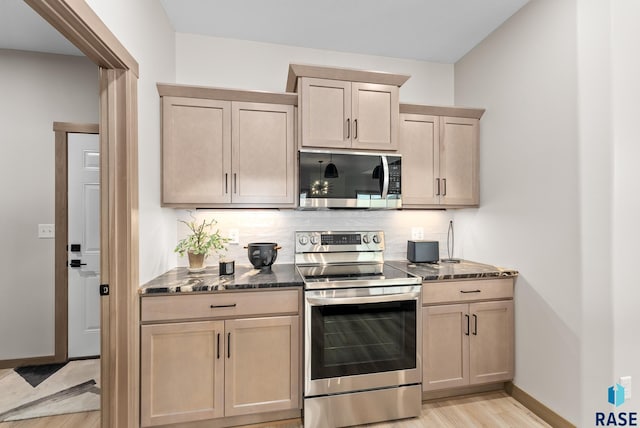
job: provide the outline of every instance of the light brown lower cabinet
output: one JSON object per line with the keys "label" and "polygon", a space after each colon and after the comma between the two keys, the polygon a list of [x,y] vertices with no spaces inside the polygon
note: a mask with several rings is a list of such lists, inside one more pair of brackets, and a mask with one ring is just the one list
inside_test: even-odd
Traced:
{"label": "light brown lower cabinet", "polygon": [[482,302],[436,305],[423,307],[423,392],[511,380],[514,372],[514,331],[513,300],[496,300]]}
{"label": "light brown lower cabinet", "polygon": [[141,425],[145,427],[299,408],[299,315],[252,318],[142,325],[141,330]]}

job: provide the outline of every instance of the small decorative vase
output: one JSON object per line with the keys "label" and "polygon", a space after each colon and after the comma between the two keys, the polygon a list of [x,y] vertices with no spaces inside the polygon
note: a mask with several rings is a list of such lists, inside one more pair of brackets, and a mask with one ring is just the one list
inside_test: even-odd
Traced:
{"label": "small decorative vase", "polygon": [[191,252],[188,252],[189,268],[188,267],[189,272],[199,272],[203,271],[206,267],[205,262],[205,254],[195,254]]}

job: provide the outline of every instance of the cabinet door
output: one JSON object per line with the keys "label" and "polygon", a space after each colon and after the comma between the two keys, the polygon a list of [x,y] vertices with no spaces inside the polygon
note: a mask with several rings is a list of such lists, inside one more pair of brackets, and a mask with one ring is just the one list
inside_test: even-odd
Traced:
{"label": "cabinet door", "polygon": [[352,129],[351,134],[353,148],[383,150],[398,150],[398,135],[399,103],[398,96],[399,90],[398,86],[352,82]]}
{"label": "cabinet door", "polygon": [[141,426],[150,426],[223,417],[224,389],[224,358],[222,346],[224,327],[223,321],[209,321],[169,324],[145,325],[141,327]]}
{"label": "cabinet door", "polygon": [[266,204],[295,204],[294,186],[295,182],[295,155],[293,118],[293,106],[285,105],[239,102],[232,103],[232,202],[237,203]]}
{"label": "cabinet door", "polygon": [[225,415],[230,416],[299,408],[299,316],[285,316],[263,318],[230,320],[226,321],[226,330],[227,350],[225,368]]}
{"label": "cabinet door", "polygon": [[470,384],[476,384],[509,380],[513,378],[514,354],[514,333],[513,301],[495,301],[469,304],[469,312],[471,316],[470,355],[469,363],[470,367]]}
{"label": "cabinet door", "polygon": [[439,203],[439,190],[440,186],[439,179],[439,117],[435,116],[412,114],[400,114],[399,150],[402,155],[402,197],[404,206],[415,205],[435,205]]}
{"label": "cabinet door", "polygon": [[314,147],[345,148],[351,147],[351,86],[350,82],[311,78],[301,78],[301,103],[302,121],[301,125],[302,141],[300,145]]}
{"label": "cabinet door", "polygon": [[479,120],[475,119],[448,117],[442,117],[440,129],[440,175],[442,182],[442,194],[441,203],[447,205],[478,205],[479,199],[478,156]]}
{"label": "cabinet door", "polygon": [[171,97],[163,97],[162,114],[162,204],[182,204],[225,203],[231,200],[228,181],[231,168],[231,102],[224,101]]}
{"label": "cabinet door", "polygon": [[469,381],[468,362],[469,349],[467,304],[456,304],[452,305],[428,306],[423,308],[423,391],[451,388],[467,385]]}

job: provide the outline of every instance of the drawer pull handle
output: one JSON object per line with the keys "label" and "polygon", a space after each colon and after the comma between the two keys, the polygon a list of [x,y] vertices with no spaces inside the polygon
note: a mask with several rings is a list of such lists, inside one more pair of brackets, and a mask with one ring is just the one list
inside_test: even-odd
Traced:
{"label": "drawer pull handle", "polygon": [[217,333],[217,342],[216,346],[217,352],[217,359],[220,359],[220,333]]}
{"label": "drawer pull handle", "polygon": [[460,292],[465,294],[472,293],[479,293],[482,291],[478,289],[475,290],[460,290]]}
{"label": "drawer pull handle", "polygon": [[212,309],[217,308],[227,308],[236,307],[236,306],[235,302],[234,304],[220,305],[210,305],[211,310]]}
{"label": "drawer pull handle", "polygon": [[465,335],[469,336],[470,330],[470,318],[468,314],[465,314],[466,320],[466,330]]}
{"label": "drawer pull handle", "polygon": [[471,334],[476,335],[477,335],[478,331],[478,318],[476,314],[473,314],[474,322],[474,332]]}

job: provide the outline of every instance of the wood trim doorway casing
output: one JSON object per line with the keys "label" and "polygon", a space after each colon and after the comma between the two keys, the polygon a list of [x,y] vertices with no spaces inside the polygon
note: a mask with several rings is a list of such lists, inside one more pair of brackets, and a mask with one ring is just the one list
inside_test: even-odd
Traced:
{"label": "wood trim doorway casing", "polygon": [[100,119],[99,123],[101,166],[101,283],[110,285],[110,295],[101,297],[101,376],[102,380],[101,423],[102,428],[132,428],[139,425],[139,391],[138,272],[138,230],[137,87],[138,65],[135,60],[84,0],[23,0],[33,9],[100,67]]}

